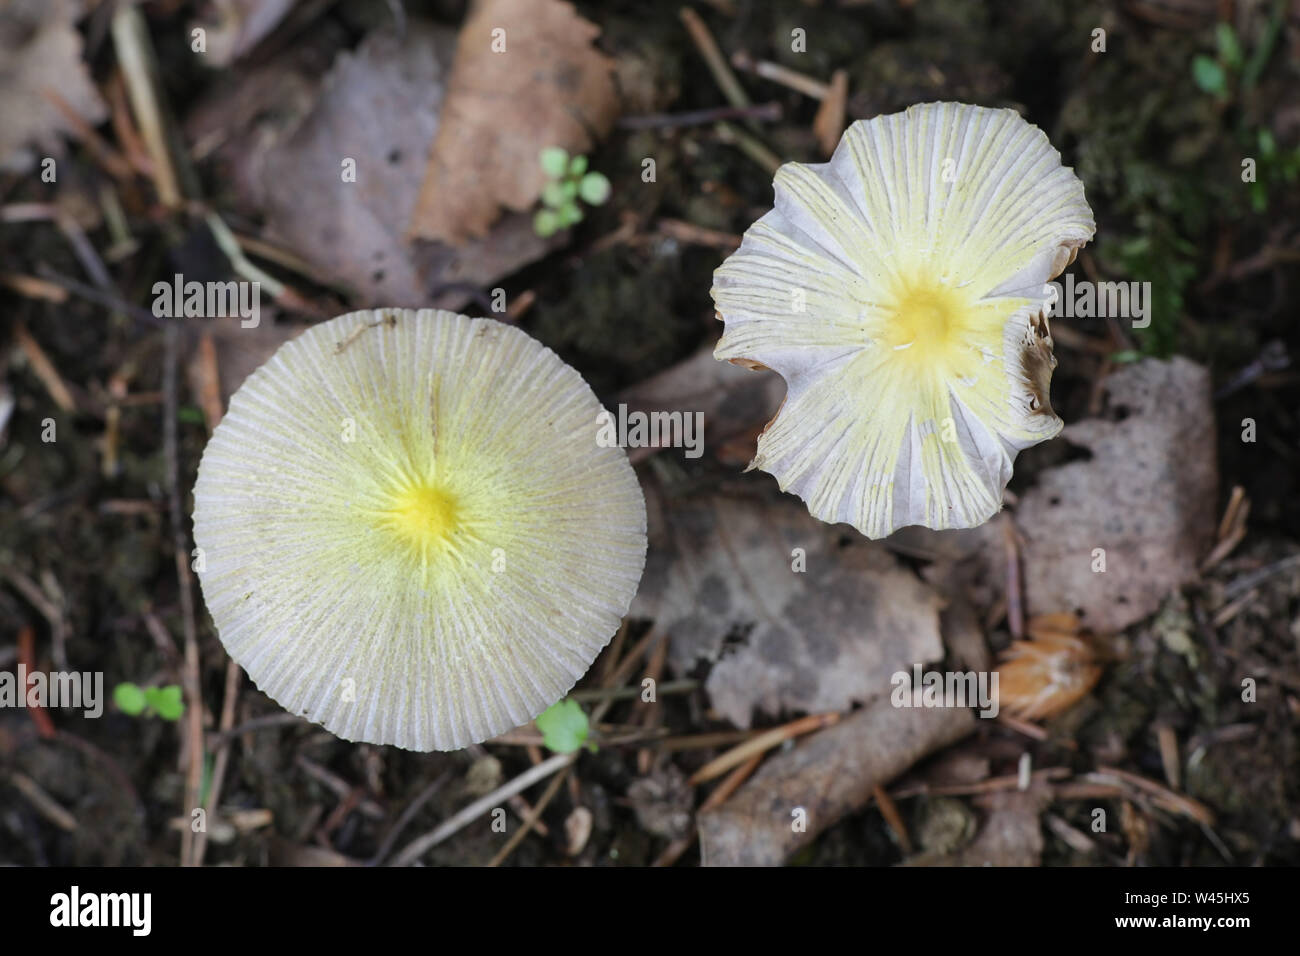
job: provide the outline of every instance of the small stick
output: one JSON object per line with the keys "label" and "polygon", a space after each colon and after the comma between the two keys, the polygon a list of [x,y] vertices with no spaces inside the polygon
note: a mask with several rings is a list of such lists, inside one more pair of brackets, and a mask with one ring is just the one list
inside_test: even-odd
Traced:
{"label": "small stick", "polygon": [[617,128],[631,130],[674,128],[710,124],[722,120],[781,121],[783,113],[780,103],[776,101],[744,107],[728,106],[673,113],[646,114],[621,118],[616,124]]}
{"label": "small stick", "polygon": [[0,568],[0,573],[41,615],[50,627],[53,658],[58,670],[69,670],[66,652],[66,644],[69,628],[57,595],[52,597],[33,580],[14,568]]}
{"label": "small stick", "polygon": [[[638,698],[643,691],[639,685],[621,687],[588,689],[572,692],[569,697],[579,702],[592,703],[603,700],[624,700]],[[665,695],[690,692],[700,687],[700,682],[691,678],[656,684],[656,695]],[[650,672],[646,676],[654,676]],[[659,646],[665,647],[666,643]]]}
{"label": "small stick", "polygon": [[[221,740],[215,756],[206,806],[209,817],[213,817],[220,804],[224,778],[229,760],[232,738],[227,737]],[[233,725],[240,684],[241,669],[238,663],[232,659],[228,659],[227,664],[220,729],[227,732]],[[207,832],[200,832],[196,837],[194,851],[196,866],[202,866],[207,846]]]}
{"label": "small stick", "polygon": [[747,109],[752,105],[746,93],[731,69],[704,21],[692,8],[684,6],[679,10],[679,15],[697,49],[703,58],[716,83],[730,104],[736,109]]}
{"label": "small stick", "polygon": [[774,62],[754,59],[747,51],[737,51],[731,58],[731,65],[740,70],[757,75],[765,79],[779,84],[816,100],[824,100],[830,92],[830,86],[820,81]]}
{"label": "small stick", "polygon": [[53,401],[62,411],[71,413],[76,411],[76,402],[56,368],[45,352],[27,330],[23,322],[14,322],[14,337],[22,350],[33,372],[41,382]]}
{"label": "small stick", "polygon": [[704,228],[682,220],[665,217],[656,221],[656,228],[658,232],[685,243],[712,247],[728,252],[734,251],[741,245],[742,237],[735,234]]}
{"label": "small stick", "polygon": [[369,866],[380,866],[401,833],[425,804],[436,795],[453,775],[453,771],[448,770],[438,777],[407,806],[394,825],[381,842],[375,854],[368,862]]}
{"label": "small stick", "polygon": [[734,145],[770,175],[774,175],[782,164],[781,159],[759,140],[725,121],[715,124],[715,132],[721,141]]}
{"label": "small stick", "polygon": [[92,158],[112,177],[119,180],[129,180],[135,173],[129,162],[95,131],[67,101],[64,97],[55,90],[47,87],[41,91],[43,95],[59,112],[76,138],[86,146]]}
{"label": "small stick", "polygon": [[1181,813],[1206,826],[1212,825],[1214,821],[1213,812],[1203,804],[1193,799],[1174,792],[1160,784],[1134,773],[1117,768],[1103,766],[1098,768],[1096,772],[1086,775],[1085,779],[1104,782],[1106,777],[1118,778],[1121,782],[1152,797],[1157,805]]}
{"label": "small stick", "polygon": [[897,838],[900,848],[905,856],[910,856],[914,850],[905,824],[895,804],[883,787],[878,784],[873,789],[873,795],[884,819]]}
{"label": "small stick", "polygon": [[[198,807],[203,773],[203,705],[200,681],[200,664],[189,549],[184,532],[180,493],[177,426],[178,412],[177,372],[180,329],[174,324],[168,324],[164,334],[163,390],[165,398],[163,414],[164,453],[168,488],[169,519],[180,600],[184,638],[184,667],[182,677],[187,705],[183,723],[188,761],[182,815],[188,815]],[[197,865],[193,855],[195,833],[189,828],[181,833],[181,866]],[[125,9],[138,13],[133,7],[119,8],[119,17]]]}
{"label": "small stick", "polygon": [[77,819],[45,791],[33,780],[20,772],[14,771],[9,776],[9,781],[33,806],[43,817],[60,829],[70,833],[78,829]]}
{"label": "small stick", "polygon": [[496,867],[503,863],[540,820],[541,814],[558,793],[566,778],[571,778],[572,765],[571,764],[555,775],[531,812],[524,819],[522,824],[511,836],[505,845],[486,865],[490,868]]}
{"label": "small stick", "polygon": [[[20,630],[18,636],[18,661],[21,668],[25,669],[28,675],[26,682],[29,683],[35,678],[36,664],[34,649],[34,630],[25,624]],[[38,703],[27,707],[27,709],[40,737],[46,740],[53,739],[57,732],[45,708]],[[28,693],[28,686],[22,686],[19,690],[25,700]]]}
{"label": "small stick", "polygon": [[[643,726],[648,730],[652,731],[658,728],[663,718],[663,707],[658,705],[658,697],[660,693],[666,693],[666,684],[660,687],[660,682],[665,665],[669,642],[666,640],[659,643],[651,654],[646,671],[645,676],[653,681],[656,688],[655,705],[643,709],[641,714]],[[637,765],[639,773],[643,775],[649,774],[655,757],[654,751],[643,747],[637,753]]]}
{"label": "small stick", "polygon": [[495,790],[463,808],[434,829],[408,844],[389,865],[396,866],[407,866],[416,862],[425,852],[444,841],[480,816],[507,800],[511,796],[522,792],[534,784],[571,765],[577,758],[577,752],[569,754],[558,754],[531,768]]}
{"label": "small stick", "polygon": [[[314,779],[330,790],[341,801],[347,800],[350,795],[356,792],[360,789],[309,758],[300,754],[295,761],[296,765]],[[367,798],[358,801],[356,807],[362,814],[374,819],[382,819],[385,815],[384,810],[374,801]]]}
{"label": "small stick", "polygon": [[688,779],[688,784],[694,786],[720,776],[728,770],[744,762],[754,755],[763,753],[789,739],[831,726],[840,720],[841,715],[836,712],[816,715],[811,715],[762,733],[719,756],[702,767]]}
{"label": "small stick", "polygon": [[26,297],[61,304],[67,301],[68,295],[66,290],[47,280],[27,275],[15,273],[0,273],[0,284]]}
{"label": "small stick", "polygon": [[1163,767],[1166,779],[1170,787],[1175,790],[1180,789],[1180,765],[1179,748],[1176,734],[1172,727],[1166,724],[1160,724],[1155,728]]}
{"label": "small stick", "polygon": [[111,31],[118,60],[123,73],[132,109],[138,122],[153,165],[153,178],[160,200],[165,206],[173,208],[181,204],[182,196],[162,117],[152,59],[152,49],[142,14],[134,4],[125,3],[118,6],[112,18]]}

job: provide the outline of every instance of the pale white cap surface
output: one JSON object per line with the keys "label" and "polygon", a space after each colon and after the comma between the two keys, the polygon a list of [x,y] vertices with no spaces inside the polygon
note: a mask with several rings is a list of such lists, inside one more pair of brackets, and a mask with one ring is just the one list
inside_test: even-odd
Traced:
{"label": "pale white cap surface", "polygon": [[1017,452],[1058,433],[1062,424],[1050,408],[1048,390],[1055,361],[1047,318],[1048,285],[1096,230],[1082,185],[1041,131],[1010,110],[933,102],[850,126],[828,164],[782,166],[775,178],[775,208],[747,230],[741,246],[715,273],[713,297],[726,329],[715,350],[716,358],[771,368],[785,379],[788,391],[782,409],[760,437],[753,464],[775,476],[781,488],[799,495],[819,520],[848,523],[875,539],[911,523],[938,529],[977,526],[997,512]]}
{"label": "pale white cap surface", "polygon": [[205,600],[226,649],[269,697],[347,739],[422,750],[462,748],[528,721],[567,693],[613,635],[638,586],[646,550],[644,498],[623,449],[598,444],[599,401],[578,373],[526,333],[500,323],[436,310],[355,312],[313,327],[281,348],[241,386],[203,454],[195,489],[194,535],[206,566],[199,574]]}

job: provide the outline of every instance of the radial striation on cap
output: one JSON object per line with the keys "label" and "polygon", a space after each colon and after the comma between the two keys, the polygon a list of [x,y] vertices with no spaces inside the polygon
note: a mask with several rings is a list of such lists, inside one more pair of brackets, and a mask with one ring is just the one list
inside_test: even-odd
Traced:
{"label": "radial striation on cap", "polygon": [[1049,281],[1061,272],[1096,229],[1082,186],[1044,134],[1011,110],[933,102],[851,125],[827,164],[782,166],[775,178],[775,208],[747,230],[741,246],[715,273],[713,297],[726,329],[714,352],[718,359],[776,370],[788,384],[785,404],[760,437],[753,465],[775,475],[781,488],[803,497],[815,518],[848,523],[873,539],[914,523],[938,529],[977,526],[997,512],[1018,451],[1056,435],[1063,425],[1049,404],[1050,375],[1055,363],[1048,321]]}
{"label": "radial striation on cap", "polygon": [[572,688],[616,630],[637,588],[646,552],[645,500],[623,449],[598,444],[599,401],[578,373],[526,333],[500,323],[436,310],[353,312],[312,328],[283,346],[238,389],[202,456],[195,490],[194,535],[205,566],[199,573],[205,601],[226,649],[262,690],[288,710],[320,723],[342,738],[418,750],[460,748],[529,721]]}

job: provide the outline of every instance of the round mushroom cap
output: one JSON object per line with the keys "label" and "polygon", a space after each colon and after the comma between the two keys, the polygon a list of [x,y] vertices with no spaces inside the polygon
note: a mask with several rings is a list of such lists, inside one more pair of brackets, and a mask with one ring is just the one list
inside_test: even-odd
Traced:
{"label": "round mushroom cap", "polygon": [[1053,291],[1047,283],[1064,269],[1096,230],[1081,184],[1042,132],[1011,110],[932,102],[851,125],[825,165],[785,164],[775,177],[775,208],[746,231],[741,247],[716,270],[712,297],[726,328],[714,352],[718,359],[776,370],[788,383],[785,404],[760,437],[754,463],[806,501],[813,516],[828,522],[848,522],[873,539],[914,523],[937,529],[978,526],[998,511],[1018,451],[1058,434],[1063,424],[1049,406],[1050,375],[1056,363],[1048,320]]}
{"label": "round mushroom cap", "polygon": [[320,723],[342,738],[419,750],[460,748],[525,723],[564,696],[614,634],[637,588],[646,553],[645,498],[623,449],[598,444],[600,403],[580,374],[527,334],[501,323],[431,309],[350,313],[313,327],[281,348],[240,387],[203,453],[195,488],[194,537],[200,550],[202,592],[223,644],[261,689],[286,709]]}

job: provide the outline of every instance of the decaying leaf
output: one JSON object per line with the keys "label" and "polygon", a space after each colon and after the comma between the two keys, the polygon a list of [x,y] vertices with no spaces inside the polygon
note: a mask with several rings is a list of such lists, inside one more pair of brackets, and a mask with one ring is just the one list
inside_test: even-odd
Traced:
{"label": "decaying leaf", "polygon": [[939,597],[881,547],[856,539],[841,545],[834,529],[813,519],[797,500],[712,495],[663,501],[650,492],[650,555],[633,613],[650,618],[673,638],[669,654],[674,670],[687,673],[700,659],[715,662],[706,686],[715,709],[738,726],[749,727],[755,708],[774,715],[784,711],[828,712],[848,709],[853,704],[891,691],[891,675],[943,656],[939,632]]}
{"label": "decaying leaf", "polygon": [[923,757],[958,740],[974,729],[977,719],[968,708],[900,708],[892,705],[887,694],[830,728],[812,735],[793,749],[770,758],[725,804],[698,817],[703,865],[716,866],[775,866],[816,838],[817,834],[866,804],[876,786],[886,784]]}
{"label": "decaying leaf", "polygon": [[0,172],[26,173],[34,167],[42,149],[46,154],[61,154],[60,135],[70,131],[72,125],[51,99],[51,95],[60,99],[78,116],[93,126],[104,120],[108,113],[81,59],[82,40],[74,25],[80,6],[70,0],[12,0],[4,5],[0,28],[0,160]]}
{"label": "decaying leaf", "polygon": [[1101,668],[1097,663],[1090,642],[1078,633],[1078,620],[1069,614],[1034,617],[1027,624],[1029,639],[1011,643],[999,666],[999,706],[1012,715],[1032,720],[1049,718],[1070,708],[1090,691],[1101,675]]}
{"label": "decaying leaf", "polygon": [[[245,90],[245,81],[223,94],[223,101],[205,104],[190,122],[190,138],[200,141],[219,135],[222,119],[248,117],[251,125],[226,137],[215,156],[238,191],[240,204],[263,214],[267,234],[354,292],[360,305],[458,308],[469,299],[465,288],[482,286],[544,255],[549,245],[534,234],[527,215],[507,217],[484,239],[454,250],[440,243],[408,242],[402,232],[418,194],[425,158],[436,132],[455,40],[451,31],[412,21],[400,38],[385,29],[372,32],[354,52],[341,52],[317,91],[297,69],[270,89],[282,91],[282,98],[267,98],[265,90]],[[266,85],[265,71],[254,71],[249,82]]]}
{"label": "decaying leaf", "polygon": [[612,76],[614,62],[591,46],[600,29],[578,16],[572,6],[559,0],[485,0],[473,10],[461,30],[442,119],[409,229],[411,235],[457,244],[485,235],[503,207],[520,213],[534,205],[546,180],[537,159],[542,148],[557,146],[582,155],[609,129],[618,108]]}
{"label": "decaying leaf", "polygon": [[1046,471],[1022,500],[1015,518],[1026,543],[1022,562],[1029,614],[1074,610],[1086,627],[1096,632],[1115,632],[1153,613],[1168,592],[1192,580],[1214,534],[1217,478],[1209,373],[1199,365],[1181,357],[1166,361],[1150,359],[1123,368],[1105,381],[1105,415],[1066,427],[1065,439],[1092,452],[1091,460],[1071,462]]}

